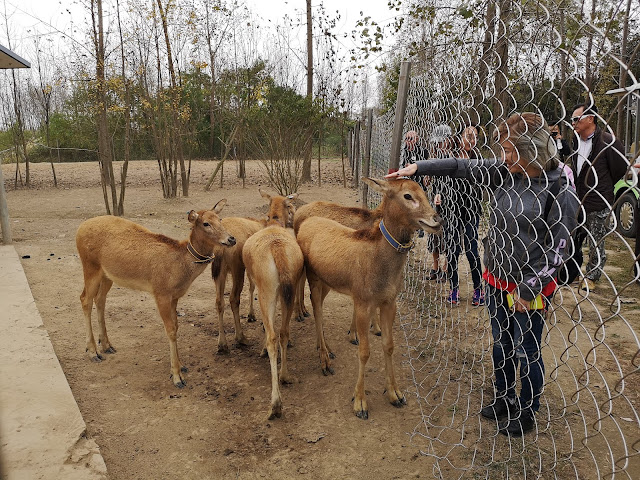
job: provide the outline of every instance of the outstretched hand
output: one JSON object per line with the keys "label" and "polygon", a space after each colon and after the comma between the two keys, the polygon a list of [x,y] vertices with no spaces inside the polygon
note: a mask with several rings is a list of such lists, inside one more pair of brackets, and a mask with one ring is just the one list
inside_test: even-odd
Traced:
{"label": "outstretched hand", "polygon": [[413,163],[402,168],[395,172],[387,174],[384,178],[394,178],[404,176],[410,176],[416,173],[417,169],[417,164]]}

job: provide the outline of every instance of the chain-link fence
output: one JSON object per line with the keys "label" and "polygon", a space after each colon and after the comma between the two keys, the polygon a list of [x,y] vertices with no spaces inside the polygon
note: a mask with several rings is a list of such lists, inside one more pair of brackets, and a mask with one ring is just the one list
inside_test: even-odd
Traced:
{"label": "chain-link fence", "polygon": [[[640,274],[637,269],[638,177],[631,165],[638,162],[638,110],[640,91],[636,78],[640,12],[629,2],[586,3],[556,2],[478,2],[471,5],[428,1],[424,7],[423,44],[414,58],[403,127],[401,165],[429,157],[488,158],[508,155],[494,136],[499,124],[516,112],[536,112],[552,128],[557,158],[567,165],[563,178],[573,177],[576,189],[566,186],[566,193],[574,192],[580,203],[571,234],[572,243],[582,237],[583,262],[577,279],[543,296],[544,309],[531,304],[524,325],[505,309],[515,328],[496,319],[499,306],[486,307],[492,297],[510,303],[509,290],[496,276],[514,277],[513,272],[487,266],[498,258],[518,264],[512,240],[499,241],[511,231],[505,214],[522,229],[529,188],[518,189],[518,173],[510,173],[495,185],[484,185],[479,174],[472,180],[434,176],[419,178],[432,202],[438,203],[444,226],[442,235],[420,234],[406,264],[405,287],[400,299],[398,318],[403,330],[413,382],[409,388],[422,413],[411,438],[424,454],[435,458],[435,478],[640,478]],[[391,151],[394,111],[373,118],[370,175],[378,178],[387,173]],[[549,231],[554,229],[542,196],[537,209]],[[498,199],[515,193],[519,198],[507,209]],[[533,338],[534,350],[541,353],[541,362],[527,348],[527,335]],[[536,368],[542,384],[542,394],[536,393]],[[543,174],[546,189],[550,188],[552,175]],[[536,336],[535,314],[543,319]],[[380,200],[370,193],[369,204],[374,207]],[[532,424],[522,415],[532,411]],[[618,174],[620,161],[624,162],[623,175]],[[526,261],[519,269],[532,269]]]}

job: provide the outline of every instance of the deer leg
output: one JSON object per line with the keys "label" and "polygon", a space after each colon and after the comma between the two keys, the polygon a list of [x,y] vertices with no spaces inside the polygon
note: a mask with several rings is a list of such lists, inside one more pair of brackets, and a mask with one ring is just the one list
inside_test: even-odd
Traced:
{"label": "deer leg", "polygon": [[281,384],[290,384],[296,381],[295,377],[291,376],[288,369],[287,351],[287,347],[291,345],[289,344],[290,332],[290,321],[294,311],[294,304],[288,305],[281,297],[282,317],[282,322],[280,332],[280,346],[281,356],[280,379]]}
{"label": "deer leg", "polygon": [[254,303],[255,283],[249,275],[249,297],[250,301],[249,308],[249,312],[247,318],[247,322],[250,323],[256,322],[257,319],[255,315]]}
{"label": "deer leg", "polygon": [[304,294],[305,290],[306,274],[303,268],[303,272],[298,281],[296,288],[295,310],[297,314],[296,317],[296,321],[300,322],[304,321],[304,318],[309,316],[309,313],[306,309],[304,302]]}
{"label": "deer leg", "polygon": [[219,333],[217,349],[218,354],[225,354],[229,353],[229,348],[224,330],[224,291],[226,283],[226,268],[222,267],[220,273],[214,278],[214,282],[216,291],[216,307],[218,315],[218,323]]}
{"label": "deer leg", "polygon": [[382,334],[379,317],[377,308],[375,309],[373,313],[374,313],[372,320],[372,333],[377,336],[381,336]]}
{"label": "deer leg", "polygon": [[393,361],[394,344],[392,330],[397,308],[395,300],[380,306],[380,319],[382,330],[382,340],[385,362],[386,392],[389,402],[394,406],[399,408],[407,404],[406,398],[397,385],[395,375]]}
{"label": "deer leg", "polygon": [[349,332],[349,341],[354,345],[358,345],[359,343],[357,335],[356,318],[356,317],[355,306],[352,312],[352,320],[350,328],[348,334]]}
{"label": "deer leg", "polygon": [[103,277],[101,270],[98,268],[93,268],[89,267],[83,263],[84,277],[84,289],[80,296],[82,306],[85,319],[86,339],[86,351],[89,355],[90,359],[95,362],[99,362],[104,359],[98,352],[92,329],[91,316],[94,299],[100,287],[101,281]]}
{"label": "deer leg", "polygon": [[321,368],[324,375],[333,374],[334,371],[330,364],[329,352],[324,338],[323,327],[323,302],[326,295],[324,292],[324,286],[318,278],[308,272],[308,276],[310,288],[311,300],[315,322],[316,329],[317,345],[319,352]]}
{"label": "deer leg", "polygon": [[111,345],[107,335],[105,320],[105,307],[107,295],[113,283],[110,279],[105,276],[103,276],[100,286],[94,300],[96,305],[98,316],[98,323],[100,330],[98,343],[102,346],[102,351],[106,354],[112,354],[116,352],[115,348]]}
{"label": "deer leg", "polygon": [[276,314],[276,291],[266,291],[266,289],[261,289],[259,297],[259,301],[265,332],[265,347],[268,353],[270,362],[272,387],[271,404],[268,419],[271,420],[281,417],[282,411],[282,404],[279,387],[277,363],[277,358],[278,352],[274,327],[274,321]]}
{"label": "deer leg", "polygon": [[243,332],[240,322],[240,315],[239,311],[240,303],[240,298],[244,282],[244,266],[241,266],[232,270],[232,288],[230,296],[230,304],[234,319],[235,327],[235,341],[237,345],[247,345],[247,340]]}
{"label": "deer leg", "polygon": [[359,366],[358,377],[354,393],[354,411],[355,415],[362,419],[368,419],[368,411],[364,381],[366,365],[368,361],[370,353],[369,342],[369,330],[370,326],[371,312],[375,310],[365,303],[354,300],[354,307],[356,319],[356,326],[359,338],[358,354],[359,360]]}
{"label": "deer leg", "polygon": [[170,375],[175,387],[182,388],[187,384],[182,376],[181,365],[178,354],[177,345],[177,313],[176,315],[177,299],[173,300],[171,297],[164,296],[160,297],[156,297],[156,303],[164,325],[166,334],[169,340],[171,365],[170,370]]}

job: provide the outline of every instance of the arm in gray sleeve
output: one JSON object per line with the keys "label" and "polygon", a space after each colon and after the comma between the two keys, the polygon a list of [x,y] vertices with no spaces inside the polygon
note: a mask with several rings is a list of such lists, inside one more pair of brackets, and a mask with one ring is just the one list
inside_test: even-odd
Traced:
{"label": "arm in gray sleeve", "polygon": [[471,159],[445,158],[443,159],[429,159],[416,162],[417,168],[416,175],[439,176],[446,176],[460,178],[465,178],[475,183],[490,186],[496,184],[498,179],[502,179],[504,175],[502,160],[494,158],[482,159]]}

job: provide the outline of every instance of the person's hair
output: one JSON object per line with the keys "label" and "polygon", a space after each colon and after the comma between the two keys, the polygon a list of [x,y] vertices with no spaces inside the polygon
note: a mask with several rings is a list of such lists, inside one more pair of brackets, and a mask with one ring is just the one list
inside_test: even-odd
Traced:
{"label": "person's hair", "polygon": [[529,112],[513,114],[499,125],[495,135],[495,140],[499,142],[509,140],[515,147],[522,159],[533,163],[546,172],[558,168],[559,164],[557,148],[554,140],[552,138],[548,126],[545,121],[540,115]]}
{"label": "person's hair", "polygon": [[583,109],[582,115],[593,115],[594,124],[597,124],[598,118],[598,110],[597,106],[593,102],[588,101],[584,103],[579,103],[574,106],[573,111],[574,111],[580,108],[584,108]]}

